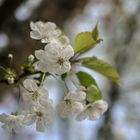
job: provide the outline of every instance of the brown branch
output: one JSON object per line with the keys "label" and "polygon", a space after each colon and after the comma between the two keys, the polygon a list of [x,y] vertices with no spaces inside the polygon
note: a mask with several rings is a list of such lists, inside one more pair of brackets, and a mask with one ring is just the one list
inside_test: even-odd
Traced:
{"label": "brown branch", "polygon": [[15,9],[23,2],[26,0],[5,0],[1,7],[0,8],[0,20],[1,18],[0,23],[0,29],[1,29],[3,24],[4,24],[6,20],[10,18],[14,13]]}

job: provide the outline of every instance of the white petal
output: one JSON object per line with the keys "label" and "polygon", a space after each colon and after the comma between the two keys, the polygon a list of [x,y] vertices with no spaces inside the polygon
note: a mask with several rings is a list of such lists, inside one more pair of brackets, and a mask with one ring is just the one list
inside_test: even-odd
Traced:
{"label": "white petal", "polygon": [[3,127],[2,128],[6,130],[7,131],[9,132],[7,133],[12,133],[13,132],[13,128],[9,125],[5,124],[1,126]]}
{"label": "white petal", "polygon": [[71,65],[69,61],[65,61],[63,64],[63,67],[64,71],[68,72],[71,68]]}
{"label": "white petal", "polygon": [[59,65],[59,66],[56,70],[56,74],[61,75],[69,71],[70,71],[71,67],[70,62],[68,61],[66,61],[62,64],[64,65]]}
{"label": "white petal", "polygon": [[101,111],[95,108],[93,109],[92,110],[92,111],[87,110],[87,112],[89,120],[95,120],[100,118],[102,114]]}
{"label": "white petal", "polygon": [[0,114],[0,122],[4,123],[8,115],[4,114],[6,113],[1,113],[3,114]]}
{"label": "white petal", "polygon": [[56,24],[52,22],[49,22],[45,23],[46,30],[47,28],[49,32],[50,29],[51,30],[55,30],[56,26]]}
{"label": "white petal", "polygon": [[37,65],[38,70],[42,71],[43,72],[48,72],[48,68],[46,64],[41,62],[40,61]]}
{"label": "white petal", "polygon": [[63,51],[63,55],[68,59],[69,59],[74,56],[74,51],[72,47],[73,46],[68,45],[68,47],[67,45]]}
{"label": "white petal", "polygon": [[[56,41],[57,42],[52,42],[46,45],[45,48],[46,54],[47,56],[52,55],[53,55],[54,59],[57,55],[58,57],[61,52],[62,46],[61,48],[60,43]],[[48,58],[49,58],[49,57],[48,56]]]}
{"label": "white petal", "polygon": [[47,38],[43,37],[41,40],[41,43],[48,43],[50,40],[46,37]]}
{"label": "white petal", "polygon": [[23,81],[23,84],[25,88],[29,91],[36,91],[38,87],[35,81],[31,79],[27,79]]}
{"label": "white petal", "polygon": [[70,109],[71,107],[64,102],[65,103],[59,103],[57,106],[57,110],[61,117],[64,118],[68,117],[70,114]]}
{"label": "white petal", "polygon": [[32,20],[30,23],[30,27],[32,30],[36,30],[36,27],[34,22]]}
{"label": "white petal", "polygon": [[82,103],[78,102],[72,102],[72,109],[73,115],[74,115],[78,114],[84,110],[84,107]]}
{"label": "white petal", "polygon": [[94,106],[93,104],[94,107],[99,109],[99,111],[100,109],[103,114],[106,110],[107,112],[108,106],[108,105],[106,101],[100,100],[96,100],[98,101],[94,102]]}
{"label": "white petal", "polygon": [[47,69],[49,73],[54,74],[58,74],[57,70],[59,69],[60,65],[56,63],[51,63],[46,66],[48,66]]}
{"label": "white petal", "polygon": [[36,119],[36,116],[33,114],[28,114],[28,115],[24,117],[23,122],[23,124],[28,125],[30,125],[34,123]]}
{"label": "white petal", "polygon": [[40,103],[44,108],[45,106],[45,108],[47,112],[47,114],[52,114],[53,107],[52,106],[52,100],[48,99],[49,100],[41,99],[40,98]]}
{"label": "white petal", "polygon": [[67,36],[63,35],[59,37],[61,38],[57,39],[63,44],[68,45],[69,43],[69,38]]}
{"label": "white petal", "polygon": [[87,106],[86,113],[88,116],[89,120],[95,120],[100,118],[106,110],[107,110],[108,106],[106,102],[102,100],[98,100],[92,103],[93,104],[88,104]]}
{"label": "white petal", "polygon": [[36,123],[36,130],[40,132],[44,132],[45,130],[45,122],[40,118],[39,117]]}
{"label": "white petal", "polygon": [[86,99],[86,93],[82,91],[80,91],[76,94],[77,96],[76,97],[76,101],[82,101]]}
{"label": "white petal", "polygon": [[30,33],[30,37],[33,39],[39,40],[43,37],[42,36],[39,32],[35,31],[31,31]]}
{"label": "white petal", "polygon": [[83,112],[79,113],[76,118],[77,121],[81,121],[86,119],[87,117],[87,115],[84,110]]}
{"label": "white petal", "polygon": [[65,99],[70,99],[74,101],[82,101],[86,99],[86,93],[82,91],[78,91],[80,92],[75,93],[77,92],[72,92],[68,93],[64,99],[67,100]]}
{"label": "white petal", "polygon": [[45,52],[42,50],[36,50],[35,53],[36,58],[40,60],[45,61]]}
{"label": "white petal", "polygon": [[48,90],[44,87],[40,87],[38,90],[38,91],[41,95],[45,95],[48,99]]}
{"label": "white petal", "polygon": [[30,28],[33,30],[38,30],[39,28],[40,27],[41,27],[45,24],[41,21],[33,22],[32,20],[30,23]]}

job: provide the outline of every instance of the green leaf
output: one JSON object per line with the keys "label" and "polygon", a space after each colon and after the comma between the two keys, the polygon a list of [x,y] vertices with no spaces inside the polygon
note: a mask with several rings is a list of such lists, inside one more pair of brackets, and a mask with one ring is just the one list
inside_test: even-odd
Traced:
{"label": "green leaf", "polygon": [[92,32],[92,36],[95,41],[98,41],[96,40],[100,37],[99,36],[98,26],[97,23]]}
{"label": "green leaf", "polygon": [[86,94],[87,92],[86,96],[86,100],[89,102],[93,102],[102,98],[102,95],[100,90],[95,80],[92,76],[85,72],[81,72],[81,71],[77,73],[77,76],[79,80],[81,85],[85,87],[86,87]]}
{"label": "green leaf", "polygon": [[82,54],[86,52],[95,47],[96,43],[96,42],[93,38],[91,33],[89,32],[82,32],[78,34],[75,39],[74,45],[74,49],[75,53],[79,53]]}
{"label": "green leaf", "polygon": [[85,72],[80,71],[80,72],[77,73],[77,76],[79,80],[81,85],[85,86],[86,88],[92,85],[98,86],[97,85],[97,84],[94,78],[87,73]]}
{"label": "green leaf", "polygon": [[94,101],[102,99],[102,96],[100,90],[94,85],[90,85],[92,86],[88,87],[86,93],[87,93],[86,98],[88,102],[94,102]]}
{"label": "green leaf", "polygon": [[94,70],[99,73],[105,76],[109,79],[116,83],[118,86],[120,83],[120,78],[118,73],[114,67],[104,61],[99,59],[95,57],[89,57],[81,59],[81,61],[83,65],[84,66],[93,70]]}

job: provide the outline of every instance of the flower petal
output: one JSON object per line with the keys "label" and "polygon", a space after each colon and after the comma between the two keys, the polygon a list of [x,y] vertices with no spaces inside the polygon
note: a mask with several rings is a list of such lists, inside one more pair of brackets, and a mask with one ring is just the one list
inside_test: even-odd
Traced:
{"label": "flower petal", "polygon": [[23,81],[23,84],[25,88],[29,91],[33,92],[37,90],[38,87],[35,81],[36,80],[29,79],[27,79]]}
{"label": "flower petal", "polygon": [[48,68],[46,64],[41,62],[38,62],[37,66],[38,70],[42,71],[43,72],[48,72]]}
{"label": "flower petal", "polygon": [[28,114],[28,115],[24,117],[23,122],[23,124],[28,125],[30,125],[34,123],[36,119],[36,116],[33,114]]}
{"label": "flower petal", "polygon": [[44,132],[45,130],[45,125],[44,121],[40,118],[38,118],[36,124],[36,130],[40,132]]}
{"label": "flower petal", "polygon": [[4,123],[8,115],[4,114],[6,113],[1,113],[3,114],[0,114],[0,122]]}
{"label": "flower petal", "polygon": [[74,51],[72,47],[72,46],[69,45],[65,47],[63,51],[64,56],[68,59],[67,60],[74,56]]}
{"label": "flower petal", "polygon": [[44,58],[45,52],[42,50],[36,50],[35,53],[36,58],[40,60],[45,61]]}
{"label": "flower petal", "polygon": [[77,121],[81,121],[86,119],[87,117],[87,115],[84,110],[83,112],[79,113],[76,118]]}
{"label": "flower petal", "polygon": [[33,39],[39,40],[43,37],[42,36],[39,32],[35,31],[31,31],[30,33],[30,37]]}

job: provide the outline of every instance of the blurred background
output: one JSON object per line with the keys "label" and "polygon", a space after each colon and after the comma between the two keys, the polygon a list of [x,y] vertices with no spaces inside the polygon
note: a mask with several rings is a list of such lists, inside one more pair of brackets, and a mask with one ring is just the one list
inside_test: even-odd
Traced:
{"label": "blurred background", "polygon": [[[34,50],[39,48],[40,44],[36,44],[36,41],[31,39],[29,35],[30,31],[29,25],[30,21],[35,21],[39,20],[55,22],[66,34],[71,39],[71,43],[73,43],[75,35],[79,32],[84,31],[91,31],[98,22],[100,36],[104,41],[101,43],[94,49],[85,55],[92,56],[94,55],[105,60],[117,68],[121,77],[121,86],[117,87],[99,74],[89,71],[97,81],[102,91],[105,100],[107,100],[109,104],[109,109],[98,121],[89,121],[77,122],[74,120],[62,119],[56,114],[54,124],[44,133],[40,133],[36,132],[34,126],[28,127],[24,133],[15,135],[9,134],[0,128],[0,140],[75,140],[140,140],[140,61],[140,0],[0,0],[0,65],[5,66],[9,66],[9,61],[7,57],[9,53],[14,53],[14,60],[13,67],[18,71],[20,66],[26,59],[28,55],[34,52]],[[18,106],[17,97],[18,90],[12,87],[6,87],[8,86],[0,82],[0,113],[8,113],[15,110]],[[55,106],[58,100],[57,96],[62,95],[62,89],[58,88],[61,86],[51,77],[46,79],[46,84],[50,93],[51,98],[55,99],[54,106]],[[0,69],[0,79],[3,79],[3,73]]]}

